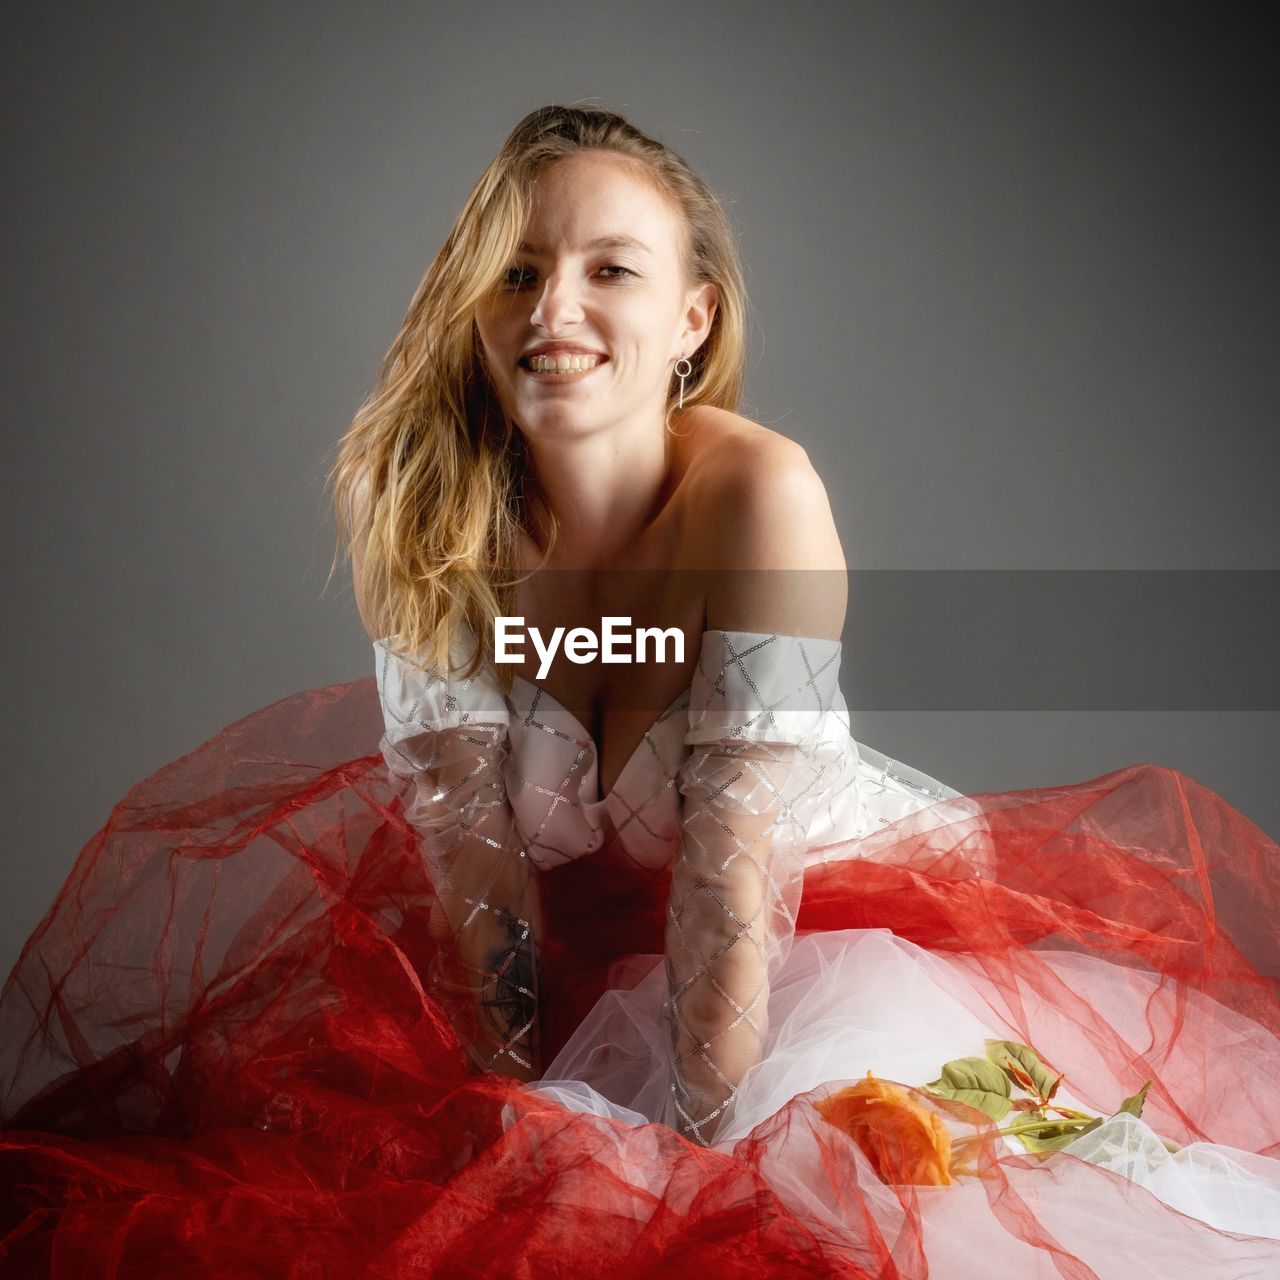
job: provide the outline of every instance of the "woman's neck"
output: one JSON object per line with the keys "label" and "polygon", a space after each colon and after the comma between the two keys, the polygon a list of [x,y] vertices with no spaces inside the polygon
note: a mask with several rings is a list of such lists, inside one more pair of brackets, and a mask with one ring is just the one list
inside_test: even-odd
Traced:
{"label": "woman's neck", "polygon": [[548,509],[559,523],[556,547],[546,568],[589,569],[605,566],[619,558],[641,538],[665,504],[672,485],[674,441],[664,432],[602,433],[570,441],[530,441],[529,453],[533,470],[530,511],[533,527],[529,532],[540,559],[547,545]]}

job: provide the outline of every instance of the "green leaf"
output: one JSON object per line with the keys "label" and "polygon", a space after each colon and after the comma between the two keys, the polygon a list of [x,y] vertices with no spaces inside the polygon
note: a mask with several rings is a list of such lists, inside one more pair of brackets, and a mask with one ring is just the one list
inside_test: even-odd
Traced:
{"label": "green leaf", "polygon": [[1078,1137],[1098,1127],[1102,1122],[1102,1118],[1098,1117],[1076,1129],[1065,1132],[1054,1132],[1045,1137],[1038,1137],[1033,1130],[1013,1135],[1030,1152],[1037,1153],[1059,1150],[1067,1146]]}
{"label": "green leaf", "polygon": [[1004,1071],[1014,1083],[1019,1083],[1015,1069],[1011,1068],[1006,1059],[1010,1059],[1031,1081],[1041,1100],[1047,1100],[1051,1098],[1061,1077],[1043,1063],[1034,1049],[1027,1045],[1007,1040],[985,1040],[987,1057]]}
{"label": "green leaf", "polygon": [[935,1095],[964,1103],[995,1120],[1003,1119],[1010,1109],[1010,1083],[1004,1072],[987,1058],[965,1057],[945,1063],[940,1078],[922,1087]]}
{"label": "green leaf", "polygon": [[1147,1093],[1153,1081],[1148,1079],[1137,1093],[1125,1099],[1116,1114],[1127,1113],[1137,1117],[1141,1116]]}

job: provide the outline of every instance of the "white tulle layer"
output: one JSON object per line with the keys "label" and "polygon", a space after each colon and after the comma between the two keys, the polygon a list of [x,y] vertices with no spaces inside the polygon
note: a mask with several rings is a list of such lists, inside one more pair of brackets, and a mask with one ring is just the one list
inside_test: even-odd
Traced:
{"label": "white tulle layer", "polygon": [[[1035,960],[1063,982],[1050,1001],[1029,985],[1017,992],[1017,1018],[973,957],[933,954],[882,929],[817,932],[797,938],[772,988],[765,1054],[745,1077],[714,1143],[725,1151],[801,1093],[823,1086],[856,1082],[870,1070],[879,1077],[913,1085],[929,1081],[949,1059],[982,1053],[985,1037],[1026,1040],[1066,1075],[1057,1102],[1106,1115],[1141,1084],[1143,1067],[1156,1066],[1162,1080],[1206,1098],[1225,1084],[1188,1045],[1225,1045],[1234,1094],[1221,1105],[1241,1143],[1250,1140],[1247,1083],[1251,1072],[1273,1072],[1280,1063],[1280,1042],[1264,1028],[1197,993],[1162,988],[1152,975],[1079,954],[1036,951]],[[1116,1116],[1052,1157],[1021,1161],[1014,1140],[1006,1176],[1056,1243],[1104,1276],[1280,1275],[1280,1161],[1232,1146],[1192,1141],[1171,1154],[1158,1134],[1176,1128],[1153,1097],[1141,1118]],[[641,1127],[653,1121],[671,1124],[669,1032],[661,1014],[666,980],[660,956],[643,956],[595,1006],[534,1086],[567,1108]],[[1058,1274],[1048,1253],[1010,1235],[990,1208],[985,1188],[963,1179],[948,1187],[919,1189],[931,1276]],[[766,1160],[767,1175],[788,1207],[842,1230],[857,1232],[830,1207],[829,1175],[820,1177],[811,1139],[789,1130]],[[1134,1049],[1134,1075],[1115,1079],[1069,1012],[1076,994]],[[863,1185],[861,1192],[890,1218],[901,1209],[888,1188]],[[1183,1034],[1166,1056],[1164,1034],[1176,1014],[1183,1019]],[[643,1145],[618,1156],[643,1181]],[[1152,1210],[1152,1195],[1195,1222]]]}

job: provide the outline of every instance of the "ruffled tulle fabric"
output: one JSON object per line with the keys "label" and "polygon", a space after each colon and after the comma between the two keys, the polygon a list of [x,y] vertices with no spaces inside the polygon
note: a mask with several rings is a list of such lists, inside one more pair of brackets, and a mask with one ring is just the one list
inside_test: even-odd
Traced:
{"label": "ruffled tulle fabric", "polygon": [[[1280,989],[1280,848],[1219,796],[1179,772],[1144,764],[1069,785],[973,796],[986,844],[975,860],[972,822],[930,821],[928,808],[866,837],[856,858],[808,867],[793,947],[772,989],[768,1041],[710,1149],[650,1120],[670,1084],[660,1013],[668,872],[618,868],[584,857],[544,875],[544,1077],[531,1086],[475,1069],[465,1054],[467,1010],[435,991],[429,861],[376,744],[383,727],[373,680],[303,692],[245,718],[133,789],[85,848],[0,996],[0,1276],[121,1276],[697,1275],[842,1276],[1268,1276],[1280,1274]],[[936,1077],[944,1060],[981,1051],[986,1035],[1032,1043],[1066,1077],[1060,1097],[1103,1115],[1150,1079],[1142,1117],[1119,1116],[1061,1151],[1031,1155],[953,1105],[914,1094],[958,1140],[976,1134],[974,1171],[945,1186],[888,1185],[849,1135],[824,1120],[814,1103],[874,1072],[911,1089]]]}

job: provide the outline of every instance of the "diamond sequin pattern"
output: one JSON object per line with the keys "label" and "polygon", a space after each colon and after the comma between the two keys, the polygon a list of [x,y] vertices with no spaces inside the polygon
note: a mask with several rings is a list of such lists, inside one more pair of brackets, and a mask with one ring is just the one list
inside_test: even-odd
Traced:
{"label": "diamond sequin pattern", "polygon": [[432,668],[420,672],[380,645],[379,686],[386,728],[380,745],[389,770],[406,781],[405,817],[424,835],[423,851],[435,895],[430,929],[440,946],[429,978],[439,995],[455,999],[475,1016],[476,1038],[466,1049],[479,1068],[531,1080],[538,1071],[539,960],[542,929],[538,876],[520,840],[506,789],[504,765],[508,754],[508,716],[503,705],[470,690],[483,672],[469,682],[454,683]]}
{"label": "diamond sequin pattern", "polygon": [[800,898],[811,820],[831,788],[847,783],[851,764],[846,723],[836,713],[840,642],[719,632],[707,635],[693,691],[688,741],[693,750],[681,768],[682,841],[672,872],[667,925],[668,1020],[673,1054],[672,1102],[677,1130],[709,1146],[746,1073],[760,1059],[766,1039],[769,983],[789,952]]}

